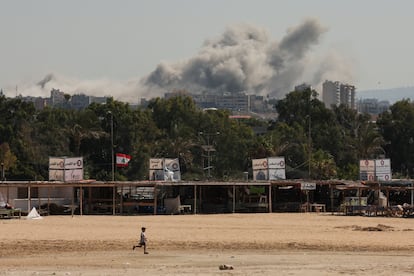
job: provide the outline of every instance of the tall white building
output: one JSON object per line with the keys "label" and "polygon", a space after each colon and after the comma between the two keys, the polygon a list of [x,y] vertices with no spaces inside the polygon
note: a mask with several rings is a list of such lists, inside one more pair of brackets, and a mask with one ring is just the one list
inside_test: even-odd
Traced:
{"label": "tall white building", "polygon": [[327,108],[331,108],[333,105],[338,106],[342,104],[352,109],[357,109],[356,104],[355,97],[356,95],[355,86],[347,84],[340,83],[339,81],[334,81],[336,82],[326,80],[323,84],[322,91],[322,98],[324,103]]}

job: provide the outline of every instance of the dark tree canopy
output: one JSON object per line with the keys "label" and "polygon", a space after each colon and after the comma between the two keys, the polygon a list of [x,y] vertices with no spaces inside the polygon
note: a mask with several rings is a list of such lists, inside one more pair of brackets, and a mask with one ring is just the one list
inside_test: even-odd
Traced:
{"label": "dark tree canopy", "polygon": [[251,173],[251,159],[275,156],[285,156],[288,178],[347,179],[357,179],[359,159],[384,157],[391,158],[393,174],[412,177],[414,173],[414,104],[407,100],[396,102],[389,111],[381,114],[376,122],[370,121],[368,114],[361,114],[344,106],[327,109],[313,90],[289,92],[286,97],[276,102],[274,106],[279,116],[269,121],[258,119],[234,119],[228,110],[200,110],[191,98],[183,94],[167,99],[156,98],[145,108],[132,108],[127,104],[109,98],[105,104],[91,104],[86,110],[70,110],[66,108],[46,108],[37,112],[32,104],[16,99],[0,98],[0,157],[6,168],[7,179],[24,180],[48,180],[48,157],[53,156],[83,156],[85,166],[85,177],[100,180],[111,180],[112,151],[130,154],[132,159],[128,167],[115,170],[116,180],[148,180],[149,159],[154,157],[179,158],[183,180],[201,179],[206,176],[205,170],[206,154],[205,148],[207,144],[214,148],[210,157],[212,178],[221,179],[242,179],[246,171]]}

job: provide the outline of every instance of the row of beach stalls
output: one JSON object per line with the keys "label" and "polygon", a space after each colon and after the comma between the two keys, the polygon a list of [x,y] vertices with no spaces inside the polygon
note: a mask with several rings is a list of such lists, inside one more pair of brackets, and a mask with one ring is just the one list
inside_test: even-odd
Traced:
{"label": "row of beach stalls", "polygon": [[88,180],[89,181],[71,182],[5,181],[0,183],[0,204],[8,203],[14,209],[22,213],[27,213],[34,207],[42,214],[97,215],[101,214],[124,215],[154,214],[197,214],[230,213],[285,212],[329,212],[337,214],[353,215],[360,214],[374,216],[382,215],[410,217],[414,215],[414,191],[413,180],[399,180],[383,182],[293,180],[269,181],[243,181],[237,182],[193,181],[186,182],[162,181],[145,181],[103,182]]}

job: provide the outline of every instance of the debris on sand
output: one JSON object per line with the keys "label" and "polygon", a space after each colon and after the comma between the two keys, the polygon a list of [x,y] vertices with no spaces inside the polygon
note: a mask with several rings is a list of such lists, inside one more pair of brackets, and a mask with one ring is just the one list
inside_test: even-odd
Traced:
{"label": "debris on sand", "polygon": [[348,226],[338,227],[336,228],[350,229],[354,231],[394,231],[394,227],[382,224],[378,224],[377,226],[370,226],[364,227],[356,225]]}
{"label": "debris on sand", "polygon": [[234,269],[232,265],[223,264],[219,266],[219,269],[222,270],[233,270]]}
{"label": "debris on sand", "polygon": [[376,226],[362,227],[352,229],[355,231],[392,231],[393,227],[381,224],[379,224]]}

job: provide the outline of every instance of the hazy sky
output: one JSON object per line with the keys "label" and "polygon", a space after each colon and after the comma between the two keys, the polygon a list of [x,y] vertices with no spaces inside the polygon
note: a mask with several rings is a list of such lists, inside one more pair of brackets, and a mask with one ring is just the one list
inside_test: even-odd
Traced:
{"label": "hazy sky", "polygon": [[[360,90],[389,88],[414,85],[413,77],[414,67],[414,37],[412,31],[414,24],[414,1],[364,0],[331,1],[315,0],[292,1],[262,0],[253,1],[239,0],[218,0],[198,1],[190,0],[140,1],[136,0],[110,1],[105,0],[37,1],[0,0],[0,88],[11,97],[17,93],[25,95],[43,93],[36,83],[53,73],[54,85],[70,93],[94,90],[95,94],[110,95],[127,94],[134,98],[144,94],[138,83],[148,76],[162,63],[172,67],[181,74],[188,69],[183,69],[182,63],[188,63],[206,52],[205,42],[220,38],[230,26],[246,24],[266,33],[265,38],[270,41],[258,46],[266,50],[286,38],[289,28],[294,28],[309,19],[316,20],[322,30],[301,58],[300,65],[308,67],[300,77],[292,79],[292,83],[312,82],[316,71],[334,59],[335,67],[344,67],[340,70],[327,66],[325,71],[336,71],[335,79],[353,84]],[[46,91],[49,96],[50,87],[46,86]]]}

